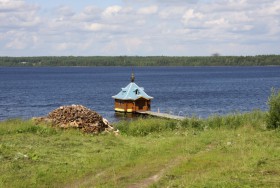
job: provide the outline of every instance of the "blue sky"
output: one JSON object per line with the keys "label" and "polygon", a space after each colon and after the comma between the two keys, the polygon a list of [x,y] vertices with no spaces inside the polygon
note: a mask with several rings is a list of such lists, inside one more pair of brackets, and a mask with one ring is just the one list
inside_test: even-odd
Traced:
{"label": "blue sky", "polygon": [[98,0],[84,0],[80,1],[74,0],[0,0],[0,56],[15,56],[68,55],[81,56],[104,55],[134,55],[199,56],[205,56],[217,53],[224,55],[247,55],[280,54],[280,0],[159,0]]}

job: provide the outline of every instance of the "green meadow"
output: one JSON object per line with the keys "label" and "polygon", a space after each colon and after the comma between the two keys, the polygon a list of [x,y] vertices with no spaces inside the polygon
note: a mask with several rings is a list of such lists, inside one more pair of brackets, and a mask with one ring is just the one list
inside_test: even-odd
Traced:
{"label": "green meadow", "polygon": [[279,128],[273,129],[267,129],[266,112],[255,111],[244,114],[235,114],[224,116],[213,116],[206,119],[190,118],[183,121],[178,121],[150,118],[119,122],[113,125],[120,130],[120,135],[106,133],[97,135],[84,134],[77,130],[71,129],[67,130],[57,129],[47,125],[35,125],[32,121],[16,120],[8,120],[0,123],[0,187],[280,187],[280,133]]}

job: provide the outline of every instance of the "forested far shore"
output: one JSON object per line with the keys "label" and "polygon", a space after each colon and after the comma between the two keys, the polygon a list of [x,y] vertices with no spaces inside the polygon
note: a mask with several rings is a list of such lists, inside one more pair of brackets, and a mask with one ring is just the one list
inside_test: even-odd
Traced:
{"label": "forested far shore", "polygon": [[280,55],[259,55],[257,56],[49,56],[27,57],[0,57],[0,66],[280,66]]}

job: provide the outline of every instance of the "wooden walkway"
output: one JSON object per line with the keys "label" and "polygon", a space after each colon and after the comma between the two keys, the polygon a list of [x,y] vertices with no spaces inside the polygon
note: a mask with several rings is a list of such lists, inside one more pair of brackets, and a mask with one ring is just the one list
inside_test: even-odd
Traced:
{"label": "wooden walkway", "polygon": [[165,113],[161,113],[149,111],[136,111],[136,113],[146,115],[148,115],[161,118],[171,119],[178,120],[182,120],[186,118],[187,117],[173,115]]}

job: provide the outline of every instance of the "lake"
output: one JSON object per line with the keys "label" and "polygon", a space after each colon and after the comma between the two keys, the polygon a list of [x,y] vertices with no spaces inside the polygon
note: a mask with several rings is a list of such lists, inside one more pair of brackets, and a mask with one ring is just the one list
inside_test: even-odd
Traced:
{"label": "lake", "polygon": [[[152,101],[152,111],[157,111],[184,116],[197,116],[203,118],[215,114],[225,114],[237,112],[247,112],[256,109],[267,110],[267,100],[270,95],[272,87],[280,89],[280,67],[134,67],[135,77],[135,83],[141,87],[144,87],[147,94],[154,97]],[[98,112],[106,118],[112,121],[119,120],[114,111],[114,101],[111,97],[116,94],[130,82],[131,67],[18,67],[0,67],[0,120],[12,118],[18,118],[27,119],[36,116],[45,116],[51,111],[63,105],[80,104]]]}

